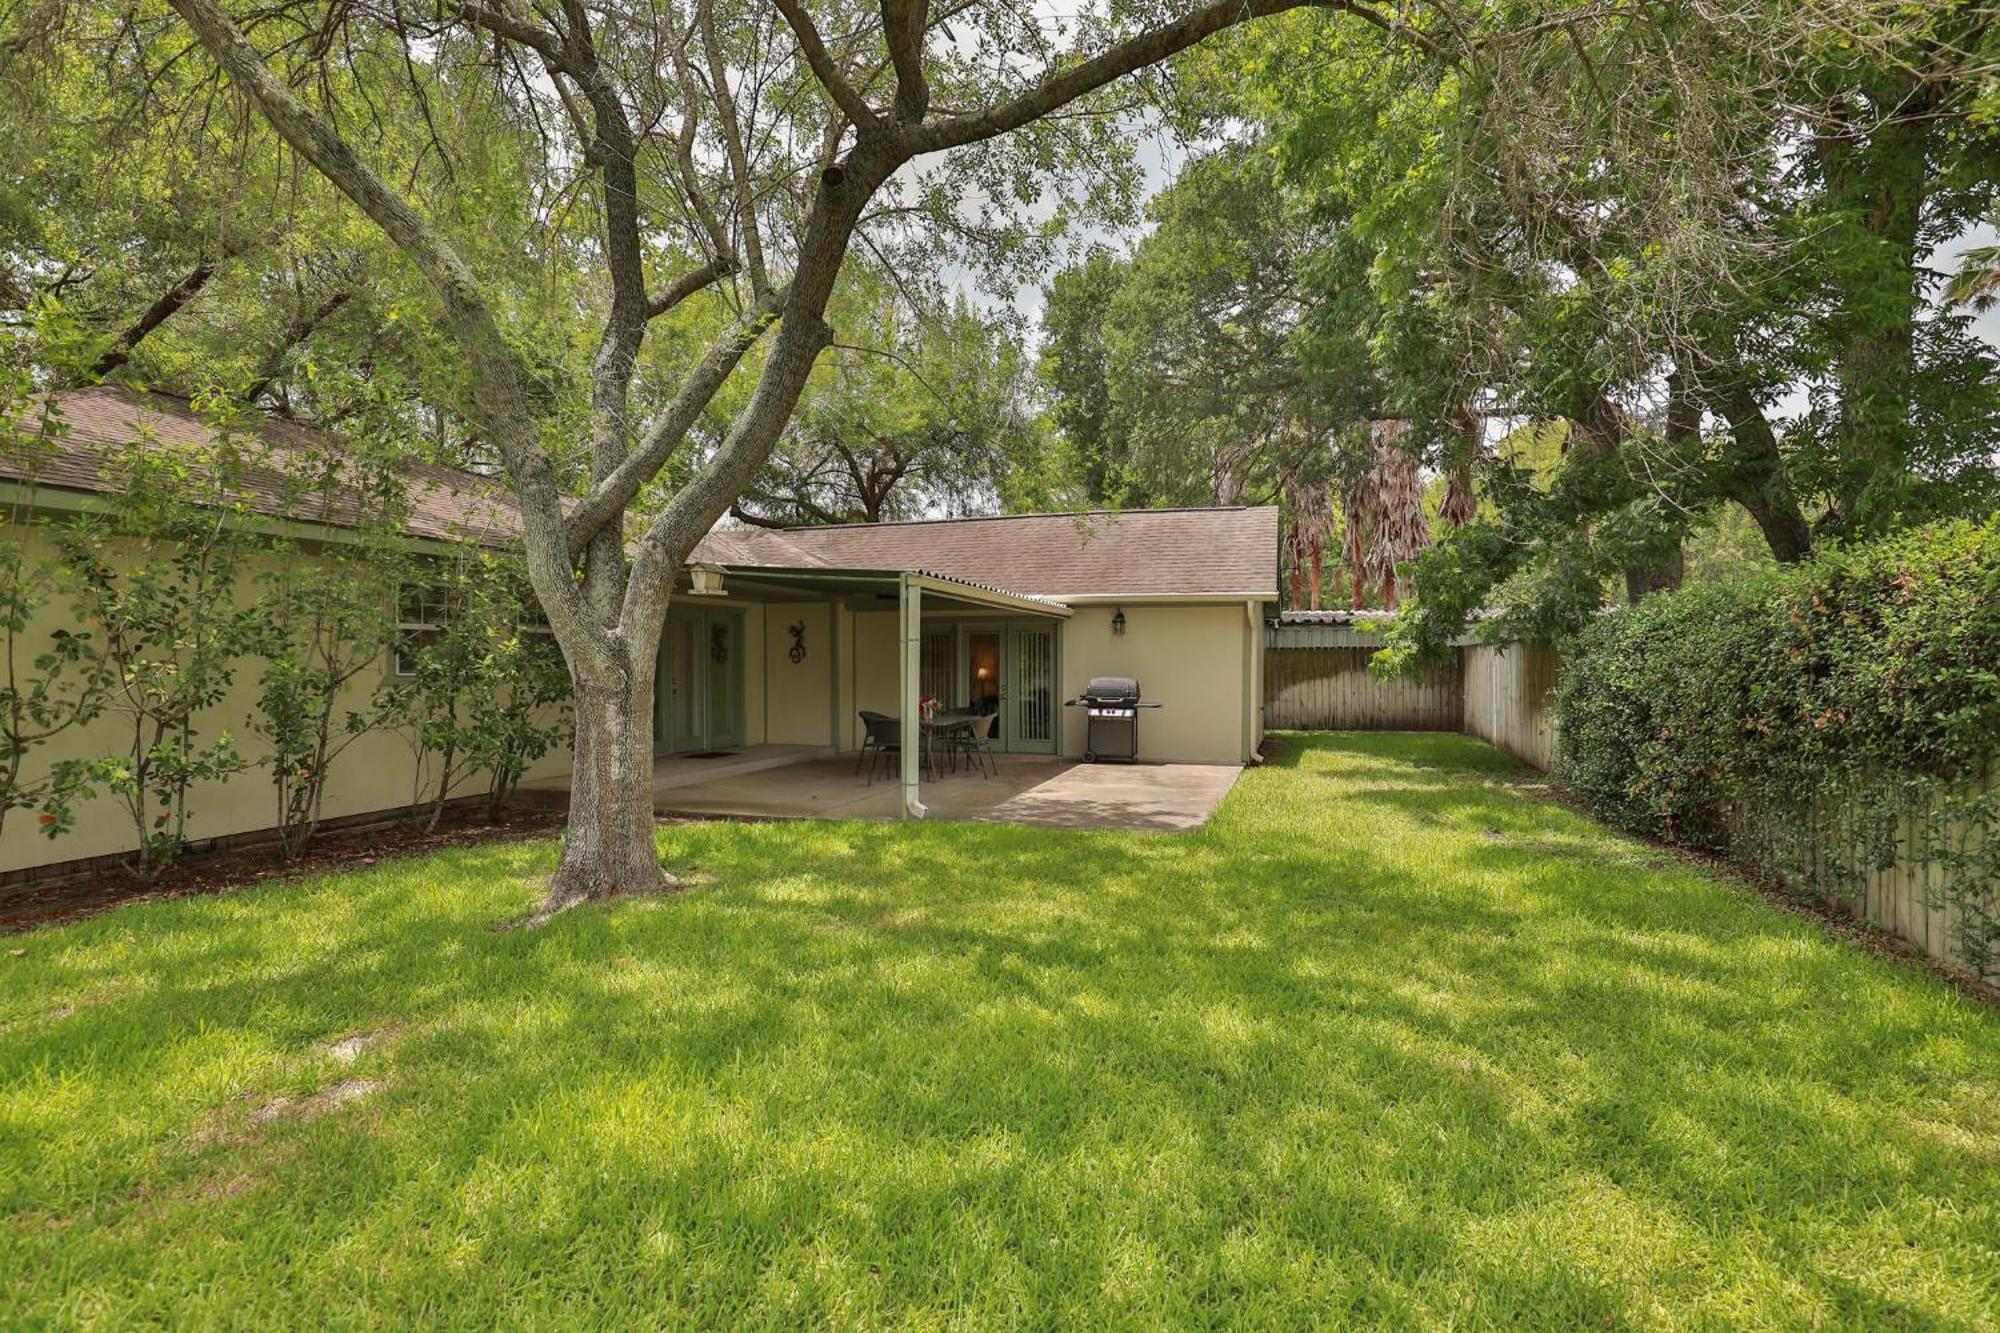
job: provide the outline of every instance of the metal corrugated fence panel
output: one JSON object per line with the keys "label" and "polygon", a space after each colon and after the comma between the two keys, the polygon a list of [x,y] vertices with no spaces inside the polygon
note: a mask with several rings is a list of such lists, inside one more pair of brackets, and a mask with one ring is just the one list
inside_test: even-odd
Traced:
{"label": "metal corrugated fence panel", "polygon": [[1275,624],[1267,622],[1265,632],[1266,647],[1277,649],[1332,647],[1379,648],[1385,644],[1381,634],[1363,631],[1347,625],[1321,624]]}

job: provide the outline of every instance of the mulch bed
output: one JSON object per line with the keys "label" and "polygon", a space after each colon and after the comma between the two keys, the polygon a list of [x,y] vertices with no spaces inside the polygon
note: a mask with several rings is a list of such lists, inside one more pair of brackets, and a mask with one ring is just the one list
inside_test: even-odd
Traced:
{"label": "mulch bed", "polygon": [[140,886],[122,869],[0,891],[0,933],[13,933],[41,925],[70,921],[126,903],[220,892],[253,884],[371,866],[385,859],[411,856],[445,848],[553,834],[561,828],[564,815],[559,809],[521,809],[492,821],[477,807],[446,812],[433,832],[378,826],[333,831],[322,835],[301,858],[286,863],[273,845],[258,845],[184,856],[151,885]]}

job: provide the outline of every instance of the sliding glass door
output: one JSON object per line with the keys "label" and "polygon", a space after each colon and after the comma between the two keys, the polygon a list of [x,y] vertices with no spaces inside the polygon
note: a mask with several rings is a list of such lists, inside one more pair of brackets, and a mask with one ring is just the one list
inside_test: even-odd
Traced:
{"label": "sliding glass door", "polygon": [[993,736],[996,748],[1018,753],[1054,753],[1060,710],[1056,627],[1050,622],[1007,622],[995,620],[928,621],[923,634],[920,655],[921,696],[937,700],[940,706],[1000,719]]}

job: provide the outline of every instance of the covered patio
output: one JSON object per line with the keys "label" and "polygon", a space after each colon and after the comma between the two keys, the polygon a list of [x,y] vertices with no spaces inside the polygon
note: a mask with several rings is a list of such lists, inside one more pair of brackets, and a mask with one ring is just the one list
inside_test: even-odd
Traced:
{"label": "covered patio", "polygon": [[[933,786],[926,776],[926,760],[936,749],[923,714],[926,616],[973,615],[1031,622],[1044,628],[1046,677],[1036,715],[1048,732],[1044,742],[1053,751],[1059,718],[1057,698],[1058,627],[1073,614],[1069,606],[1049,598],[1024,595],[919,571],[813,567],[783,569],[698,563],[689,569],[689,589],[681,601],[719,606],[731,602],[788,605],[834,602],[852,611],[894,609],[893,707],[884,709],[894,741],[895,782],[866,788],[849,760],[849,793],[872,813],[886,802],[884,815],[912,819],[926,818]],[[837,659],[828,704],[837,736],[845,716],[859,710],[863,690],[877,688],[882,675],[869,677],[851,662],[844,692]],[[782,781],[761,764],[748,788],[770,787]],[[672,789],[679,792],[689,785],[677,775]],[[843,767],[837,763],[826,766],[829,775]]]}
{"label": "covered patio", "polygon": [[[1059,757],[1002,756],[992,777],[964,770],[921,782],[922,807],[928,818],[1013,823],[1059,827],[1173,831],[1191,829],[1204,824],[1241,771],[1230,765],[1164,764],[1086,764]],[[752,818],[894,819],[906,816],[906,788],[896,779],[867,782],[852,756],[803,758],[750,772],[719,771],[713,779],[692,782],[680,771],[656,791],[656,810],[665,815]]]}

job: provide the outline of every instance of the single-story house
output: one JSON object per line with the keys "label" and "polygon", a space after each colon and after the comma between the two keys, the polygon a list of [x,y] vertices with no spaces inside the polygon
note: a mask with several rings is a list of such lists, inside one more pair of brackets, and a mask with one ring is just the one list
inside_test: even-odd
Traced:
{"label": "single-story house", "polygon": [[[970,518],[781,530],[719,526],[693,552],[661,641],[656,744],[662,757],[781,746],[822,754],[853,753],[863,742],[862,710],[913,719],[926,699],[995,716],[995,746],[1004,752],[1082,757],[1087,739],[1078,710],[1065,707],[1095,675],[1135,676],[1150,704],[1141,724],[1139,760],[1236,765],[1252,760],[1262,740],[1263,621],[1278,599],[1278,514],[1274,507],[1221,507]],[[67,434],[29,488],[17,460],[0,459],[0,497],[11,524],[28,503],[44,517],[104,507],[111,486],[98,465],[103,447],[128,441],[199,442],[209,429],[184,400],[101,385],[60,395]],[[407,539],[421,548],[461,541],[510,546],[518,529],[506,488],[490,477],[413,464]],[[407,743],[386,732],[361,737],[329,783],[324,809],[331,820],[407,805],[418,776]],[[127,851],[132,832],[108,807],[83,809],[75,831],[54,842],[36,836],[31,818],[10,819],[0,839],[0,872]],[[246,834],[274,824],[271,787],[252,770],[192,800],[198,839]],[[304,531],[253,466],[242,498],[254,521],[289,528],[305,545],[343,540],[337,521]],[[57,761],[115,748],[117,738],[103,721],[76,728],[28,755],[28,777]],[[245,737],[258,686],[252,661],[217,708],[215,723]],[[252,426],[272,450],[324,446],[324,440],[294,423],[261,419]],[[26,630],[29,643],[68,624],[68,606],[60,596]],[[528,776],[548,783],[567,771],[567,753],[547,755]],[[43,539],[32,528],[8,534],[35,551]],[[905,812],[921,813],[910,763]],[[357,682],[357,706],[380,680]],[[383,676],[398,668],[385,644]]]}
{"label": "single-story house", "polygon": [[1065,706],[1097,675],[1136,678],[1146,703],[1138,742],[1140,760],[1243,765],[1262,742],[1263,620],[1277,597],[1278,515],[1273,507],[1227,507],[1001,516],[771,530],[739,527],[713,531],[692,554],[685,592],[670,611],[662,658],[658,743],[664,754],[758,744],[813,744],[847,752],[861,744],[863,709],[909,719],[923,700],[998,716],[995,743],[1004,752],[1084,757],[1087,730],[1079,713]]}

